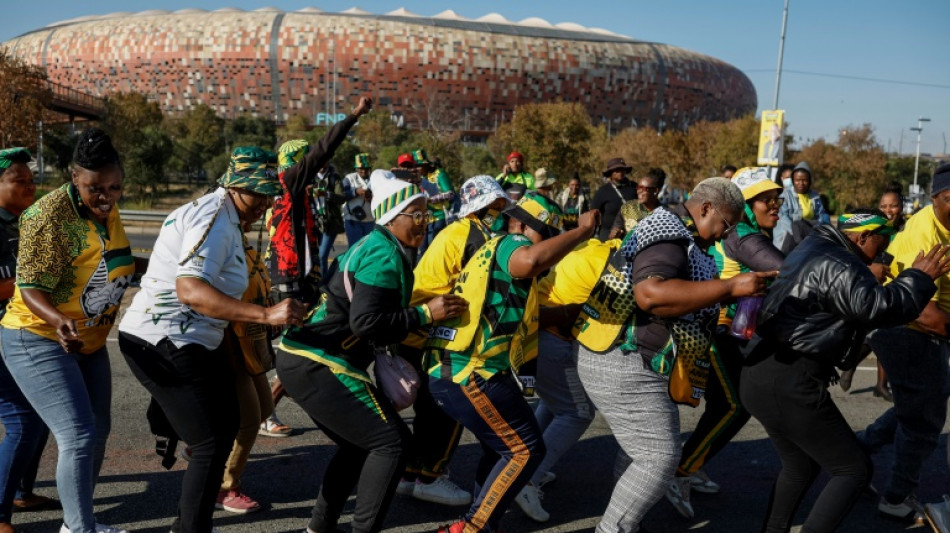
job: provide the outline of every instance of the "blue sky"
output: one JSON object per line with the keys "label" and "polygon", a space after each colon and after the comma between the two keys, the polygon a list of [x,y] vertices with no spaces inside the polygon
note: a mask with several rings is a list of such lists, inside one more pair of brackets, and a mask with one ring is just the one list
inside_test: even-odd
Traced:
{"label": "blue sky", "polygon": [[[839,129],[850,124],[871,123],[882,146],[897,151],[903,129],[903,153],[913,154],[917,135],[909,130],[920,115],[933,119],[925,125],[921,143],[922,153],[945,153],[945,135],[950,135],[950,29],[950,3],[946,0],[867,0],[863,1],[791,0],[779,107],[785,109],[791,133],[801,140],[836,137]],[[464,16],[475,18],[495,11],[514,21],[534,16],[556,23],[568,21],[609,30],[638,39],[666,43],[717,57],[743,70],[756,86],[760,110],[772,107],[783,0],[658,0],[611,1],[603,0],[528,2],[485,0],[477,2],[416,0],[375,1],[363,0],[103,0],[43,0],[41,9],[31,2],[10,2],[4,6],[6,24],[0,28],[0,41],[60,20],[91,14],[159,9],[240,7],[248,10],[270,5],[289,11],[312,6],[328,11],[341,11],[355,5],[377,14],[404,7],[425,17],[450,8]],[[906,84],[810,75],[792,71],[900,81]]]}

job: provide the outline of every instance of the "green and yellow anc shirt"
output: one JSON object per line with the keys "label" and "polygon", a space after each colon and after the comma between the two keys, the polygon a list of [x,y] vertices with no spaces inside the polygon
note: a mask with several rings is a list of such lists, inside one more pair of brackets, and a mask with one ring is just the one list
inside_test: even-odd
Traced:
{"label": "green and yellow anc shirt", "polygon": [[20,243],[15,292],[0,325],[9,329],[25,329],[33,333],[57,341],[56,329],[34,314],[23,301],[21,289],[26,288],[47,292],[57,309],[75,321],[80,338],[84,343],[82,353],[92,353],[103,346],[117,316],[121,299],[134,274],[134,259],[117,208],[111,211],[104,226],[86,216],[86,208],[81,206],[77,192],[73,184],[67,184],[43,197],[24,212],[20,220]]}
{"label": "green and yellow anc shirt", "polygon": [[[438,187],[439,193],[453,192],[452,185],[448,175],[443,169],[438,168],[426,176],[427,180]],[[451,201],[441,201],[443,202],[431,203],[428,204],[428,210],[433,216],[435,220],[445,220],[446,214],[451,207]]]}
{"label": "green and yellow anc shirt", "polygon": [[475,373],[487,379],[498,373],[513,368],[517,370],[521,364],[535,357],[537,353],[537,333],[538,311],[536,282],[534,278],[518,279],[511,276],[508,262],[517,249],[533,244],[527,237],[520,235],[508,235],[490,240],[476,252],[463,269],[451,292],[469,301],[469,308],[462,316],[434,325],[429,339],[426,366],[428,375],[466,385]]}

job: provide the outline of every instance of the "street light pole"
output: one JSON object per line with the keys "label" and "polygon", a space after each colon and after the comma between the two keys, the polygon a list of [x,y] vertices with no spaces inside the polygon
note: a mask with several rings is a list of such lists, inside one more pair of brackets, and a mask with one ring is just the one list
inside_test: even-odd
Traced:
{"label": "street light pole", "polygon": [[915,194],[918,193],[918,173],[919,167],[920,145],[923,122],[929,122],[930,118],[919,117],[917,127],[911,128],[911,131],[917,131],[917,139],[914,174],[914,188]]}
{"label": "street light pole", "polygon": [[780,85],[784,52],[784,48],[787,24],[789,0],[785,0],[783,13],[782,30],[780,40],[780,44],[776,77],[776,84],[772,107],[771,109],[775,110],[778,109],[778,105]]}

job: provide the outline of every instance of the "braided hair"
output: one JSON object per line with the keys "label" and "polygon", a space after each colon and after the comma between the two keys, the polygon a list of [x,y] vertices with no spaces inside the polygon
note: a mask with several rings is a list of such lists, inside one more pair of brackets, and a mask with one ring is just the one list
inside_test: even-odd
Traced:
{"label": "braided hair", "polygon": [[88,128],[81,133],[74,150],[73,161],[75,165],[88,170],[96,171],[113,164],[121,166],[119,155],[112,143],[111,138],[100,128]]}

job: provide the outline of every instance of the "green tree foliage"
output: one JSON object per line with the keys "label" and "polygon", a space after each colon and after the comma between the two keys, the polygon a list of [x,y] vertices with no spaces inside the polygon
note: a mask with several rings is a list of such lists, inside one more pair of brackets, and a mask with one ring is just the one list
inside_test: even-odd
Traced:
{"label": "green tree foliage", "polygon": [[848,209],[856,207],[873,207],[877,205],[880,195],[889,181],[886,171],[887,160],[882,147],[875,138],[872,127],[868,124],[860,126],[849,126],[842,129],[836,142],[832,143],[820,139],[803,148],[798,155],[797,161],[807,161],[813,172],[813,184],[815,189],[822,192],[828,192],[836,199],[839,206]]}
{"label": "green tree foliage", "polygon": [[76,142],[77,136],[71,132],[68,125],[58,125],[60,126],[44,128],[44,160],[46,164],[54,167],[59,173],[64,182],[69,179],[69,168],[72,158]]}
{"label": "green tree foliage", "polygon": [[361,117],[358,126],[354,132],[354,143],[364,152],[369,153],[375,168],[388,168],[395,165],[398,154],[412,149],[411,135],[409,131],[401,128],[394,124],[386,111],[376,110]]}
{"label": "green tree foliage", "polygon": [[6,51],[0,51],[0,130],[3,146],[23,146],[34,149],[37,143],[38,133],[37,125],[43,118],[45,109],[52,97],[47,84],[48,80],[45,71],[7,54]]}
{"label": "green tree foliage", "polygon": [[141,200],[148,200],[156,193],[161,185],[167,185],[166,166],[171,155],[173,146],[171,137],[163,127],[164,116],[157,102],[149,102],[143,93],[113,93],[106,100],[106,117],[102,125],[111,138],[124,163],[126,194],[134,199]]}
{"label": "green tree foliage", "polygon": [[581,175],[592,175],[604,163],[597,158],[596,147],[601,146],[606,138],[606,130],[593,125],[584,107],[578,103],[525,104],[516,108],[511,121],[500,125],[496,132],[488,141],[489,148],[495,156],[496,167],[489,173],[498,174],[508,153],[516,150],[525,156],[525,169],[530,172],[543,167],[556,176],[565,178],[577,173]]}
{"label": "green tree foliage", "polygon": [[218,117],[211,108],[203,104],[199,104],[176,119],[166,119],[166,128],[170,135],[174,148],[168,168],[191,181],[205,182],[208,177],[210,163],[225,153],[224,136],[224,120]]}
{"label": "green tree foliage", "polygon": [[[905,194],[908,194],[909,186],[913,184],[914,176],[915,157],[911,156],[902,157],[900,156],[891,156],[888,159],[885,171],[888,183],[895,181],[902,184],[904,188]],[[929,190],[929,186],[933,172],[936,167],[936,163],[928,159],[920,159],[918,171],[918,184],[923,192]]]}
{"label": "green tree foliage", "polygon": [[256,146],[269,150],[275,150],[277,146],[276,126],[273,120],[265,118],[258,117],[245,113],[228,122],[225,127],[225,139],[228,151],[240,146]]}
{"label": "green tree foliage", "polygon": [[463,182],[467,179],[480,174],[487,174],[494,177],[497,173],[495,159],[487,146],[481,145],[468,145],[462,147],[462,160],[460,172],[459,181]]}

